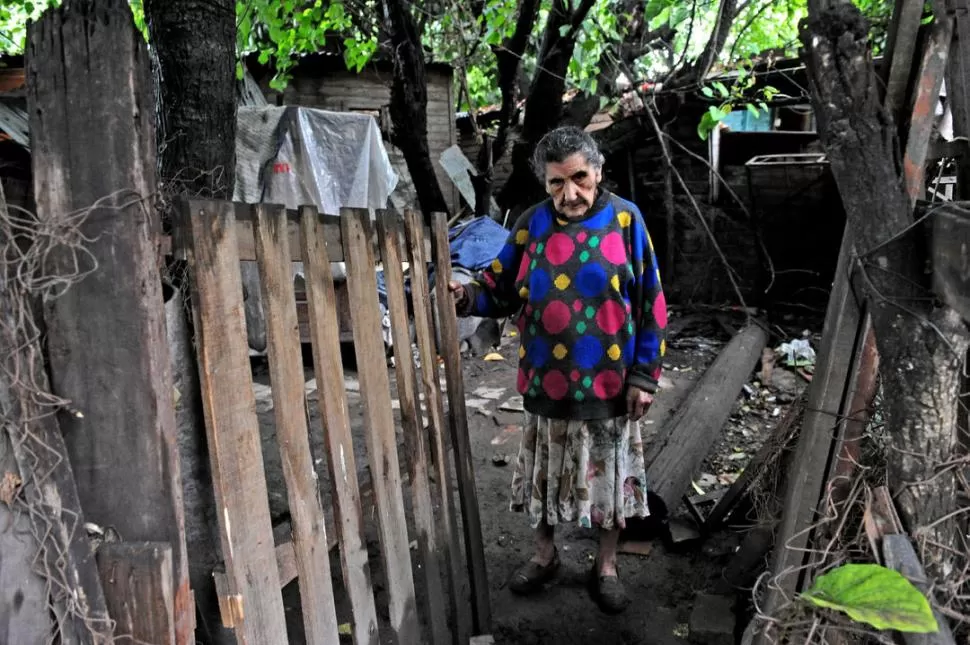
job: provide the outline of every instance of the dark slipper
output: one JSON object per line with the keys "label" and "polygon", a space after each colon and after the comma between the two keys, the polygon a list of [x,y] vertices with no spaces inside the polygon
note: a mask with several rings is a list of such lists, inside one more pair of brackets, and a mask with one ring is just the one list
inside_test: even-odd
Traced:
{"label": "dark slipper", "polygon": [[515,571],[509,583],[509,587],[512,592],[521,595],[531,594],[542,589],[543,585],[554,578],[561,564],[557,549],[551,562],[544,566],[530,560]]}
{"label": "dark slipper", "polygon": [[595,561],[590,573],[590,590],[593,597],[603,612],[609,614],[618,614],[624,611],[630,602],[623,585],[617,576],[600,575],[598,565]]}

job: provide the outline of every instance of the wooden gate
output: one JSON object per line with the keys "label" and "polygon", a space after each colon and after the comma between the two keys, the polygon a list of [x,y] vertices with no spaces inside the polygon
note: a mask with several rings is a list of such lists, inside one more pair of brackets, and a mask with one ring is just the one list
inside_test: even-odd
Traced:
{"label": "wooden gate", "polygon": [[[338,643],[338,627],[320,486],[311,453],[309,432],[324,434],[336,532],[344,588],[352,610],[351,630],[356,644],[468,643],[469,635],[487,630],[490,614],[480,523],[467,428],[456,318],[447,286],[451,272],[446,219],[436,214],[430,237],[418,213],[377,213],[375,237],[368,211],[348,208],[338,217],[320,214],[310,205],[293,212],[276,205],[247,205],[216,201],[185,202],[174,241],[176,253],[189,263],[206,427],[226,575],[217,578],[223,622],[234,629],[241,644],[268,645],[288,643],[281,589],[289,576],[281,576],[274,545],[245,327],[240,260],[257,260],[267,329],[269,367],[277,433],[292,520],[292,546],[308,644]],[[389,609],[389,625],[379,627],[366,543],[362,499],[345,390],[331,261],[346,262],[366,446]],[[375,267],[382,260],[389,306],[414,532],[410,537],[384,346]],[[322,427],[310,427],[291,262],[304,262],[309,324]],[[427,267],[432,256],[436,267],[436,313],[429,289]],[[413,307],[409,308],[402,265],[410,264]],[[412,318],[421,360],[414,361],[408,323]],[[439,350],[444,363],[447,405],[439,379]],[[424,589],[420,611],[416,602],[414,571]],[[457,478],[462,534],[451,489]],[[420,567],[412,566],[410,539],[415,537]]]}

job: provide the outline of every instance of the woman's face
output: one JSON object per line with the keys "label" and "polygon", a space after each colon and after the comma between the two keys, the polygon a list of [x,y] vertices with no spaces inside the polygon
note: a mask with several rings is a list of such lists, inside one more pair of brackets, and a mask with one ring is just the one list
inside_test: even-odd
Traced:
{"label": "woman's face", "polygon": [[553,200],[555,209],[562,215],[570,219],[583,217],[592,206],[596,197],[597,187],[602,177],[601,169],[591,165],[582,153],[575,153],[561,162],[550,162],[546,164],[545,181],[547,192]]}

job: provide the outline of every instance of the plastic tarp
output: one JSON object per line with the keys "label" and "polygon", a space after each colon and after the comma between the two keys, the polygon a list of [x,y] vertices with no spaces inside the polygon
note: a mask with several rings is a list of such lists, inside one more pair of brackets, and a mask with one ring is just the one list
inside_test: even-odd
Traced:
{"label": "plastic tarp", "polygon": [[[374,209],[385,209],[398,180],[384,147],[380,131],[374,118],[365,114],[332,112],[318,109],[290,106],[239,107],[237,114],[236,175],[233,201],[248,203],[276,203],[294,209],[302,205],[313,204],[323,213],[338,214],[342,207]],[[261,353],[266,347],[265,329],[257,269],[254,262],[242,262],[242,268],[249,346]],[[302,263],[293,263],[293,277],[302,277]],[[342,263],[334,266],[334,278],[341,279],[344,274]]]}
{"label": "plastic tarp", "polygon": [[489,217],[481,216],[455,228],[449,232],[450,246],[452,264],[475,271],[485,268],[498,256],[508,237],[509,231]]}

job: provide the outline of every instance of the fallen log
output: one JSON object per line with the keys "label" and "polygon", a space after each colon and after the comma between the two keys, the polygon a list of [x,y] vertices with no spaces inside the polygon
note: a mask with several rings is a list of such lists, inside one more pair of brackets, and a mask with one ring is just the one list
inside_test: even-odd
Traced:
{"label": "fallen log", "polygon": [[693,476],[711,448],[730,415],[733,405],[761,355],[768,339],[766,331],[755,323],[749,323],[732,339],[697,383],[691,393],[648,450],[646,457],[649,487],[666,505],[668,509],[673,509],[690,487]]}

